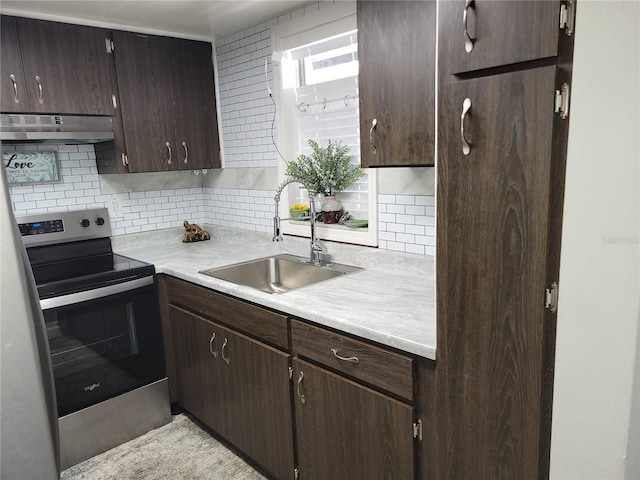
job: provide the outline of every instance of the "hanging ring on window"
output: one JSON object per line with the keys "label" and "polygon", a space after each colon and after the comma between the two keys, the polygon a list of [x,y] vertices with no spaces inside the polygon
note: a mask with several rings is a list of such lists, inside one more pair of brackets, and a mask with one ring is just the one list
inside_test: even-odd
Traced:
{"label": "hanging ring on window", "polygon": [[324,111],[326,108],[327,101],[326,98],[323,98],[323,105],[322,107]]}
{"label": "hanging ring on window", "polygon": [[349,95],[345,95],[344,100],[345,107],[348,107],[348,99],[352,97]]}
{"label": "hanging ring on window", "polygon": [[297,107],[298,110],[304,113],[308,110],[306,109],[310,106],[306,103],[302,102],[298,104]]}

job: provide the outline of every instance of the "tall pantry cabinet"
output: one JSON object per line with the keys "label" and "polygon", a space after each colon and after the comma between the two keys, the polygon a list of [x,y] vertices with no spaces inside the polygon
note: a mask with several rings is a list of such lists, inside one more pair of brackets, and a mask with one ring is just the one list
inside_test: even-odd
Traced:
{"label": "tall pantry cabinet", "polygon": [[438,423],[437,451],[429,468],[433,478],[515,479],[548,477],[558,275],[571,72],[574,2],[484,1],[446,1],[439,4],[438,177],[437,359],[436,376]]}

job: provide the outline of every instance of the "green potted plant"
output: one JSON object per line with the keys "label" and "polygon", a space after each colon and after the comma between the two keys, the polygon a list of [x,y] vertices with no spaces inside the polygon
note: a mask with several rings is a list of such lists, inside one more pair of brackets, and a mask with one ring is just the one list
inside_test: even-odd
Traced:
{"label": "green potted plant", "polygon": [[308,143],[312,149],[311,155],[300,154],[295,161],[288,162],[286,171],[287,175],[302,180],[313,193],[326,195],[321,208],[324,223],[337,223],[343,211],[342,206],[335,196],[354,184],[360,178],[365,175],[361,167],[350,163],[349,146],[343,145],[341,141],[335,142],[329,139],[327,148],[321,146],[315,141],[309,138]]}

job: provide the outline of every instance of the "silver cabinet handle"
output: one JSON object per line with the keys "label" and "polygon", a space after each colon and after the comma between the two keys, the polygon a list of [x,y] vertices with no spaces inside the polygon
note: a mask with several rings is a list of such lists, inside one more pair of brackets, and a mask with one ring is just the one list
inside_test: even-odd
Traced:
{"label": "silver cabinet handle", "polygon": [[377,119],[374,118],[372,121],[371,127],[369,132],[369,136],[370,144],[373,154],[377,154],[377,149],[374,143],[373,136],[374,130],[377,126]]}
{"label": "silver cabinet handle", "polygon": [[165,144],[166,147],[168,151],[168,154],[167,163],[170,164],[172,163],[172,151],[170,145],[171,144],[167,141]]}
{"label": "silver cabinet handle", "polygon": [[305,404],[306,402],[304,394],[301,394],[301,384],[303,380],[304,376],[303,370],[299,372],[299,373],[297,385],[297,395],[300,400],[301,404]]}
{"label": "silver cabinet handle", "polygon": [[226,364],[229,365],[230,363],[230,359],[225,356],[225,350],[228,343],[228,339],[226,338],[225,337],[221,350],[221,355]]}
{"label": "silver cabinet handle", "polygon": [[18,87],[16,82],[16,78],[14,74],[10,74],[9,76],[12,82],[13,87],[14,91],[14,103],[19,103],[18,91]]}
{"label": "silver cabinet handle", "polygon": [[465,137],[464,126],[465,118],[467,114],[471,108],[471,101],[468,97],[463,102],[463,108],[461,116],[461,125],[460,129],[461,131],[461,135],[462,151],[464,155],[469,155],[471,148]]}
{"label": "silver cabinet handle", "polygon": [[214,350],[213,348],[213,344],[215,340],[216,336],[216,334],[217,333],[213,332],[211,337],[209,341],[209,349],[214,358],[217,358],[217,354]]}
{"label": "silver cabinet handle", "polygon": [[187,164],[188,160],[188,150],[186,141],[182,141],[182,148],[183,146],[185,156],[184,157],[184,163]]}
{"label": "silver cabinet handle", "polygon": [[334,357],[342,361],[350,362],[356,364],[360,363],[358,357],[352,356],[354,357],[343,357],[339,355],[337,349],[332,348],[331,351]]}
{"label": "silver cabinet handle", "polygon": [[43,88],[41,82],[41,78],[37,75],[36,74],[35,79],[38,85],[39,97],[38,102],[41,104],[43,104]]}
{"label": "silver cabinet handle", "polygon": [[474,46],[473,39],[469,36],[468,29],[468,12],[469,8],[474,8],[475,4],[475,0],[466,0],[464,9],[463,14],[463,20],[465,43],[465,50],[468,54],[473,50]]}
{"label": "silver cabinet handle", "polygon": [[121,155],[122,163],[125,168],[128,164],[128,159],[127,155],[123,152]]}
{"label": "silver cabinet handle", "polygon": [[115,94],[112,94],[112,104],[114,109],[117,109],[117,99]]}

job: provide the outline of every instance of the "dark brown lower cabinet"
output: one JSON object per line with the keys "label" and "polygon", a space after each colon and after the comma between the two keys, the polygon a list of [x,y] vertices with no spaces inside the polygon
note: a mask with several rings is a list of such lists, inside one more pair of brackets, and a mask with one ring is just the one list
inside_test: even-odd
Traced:
{"label": "dark brown lower cabinet", "polygon": [[412,437],[413,407],[337,375],[298,358],[294,358],[295,412],[300,478],[306,480],[348,479],[385,480],[409,480],[414,478],[414,441]]}
{"label": "dark brown lower cabinet", "polygon": [[293,440],[289,370],[290,355],[259,342],[171,304],[169,310],[179,403],[191,413],[241,450],[277,479],[293,479],[294,473]]}
{"label": "dark brown lower cabinet", "polygon": [[176,381],[180,404],[191,413],[208,426],[223,436],[227,436],[227,426],[225,406],[224,366],[219,353],[214,350],[216,340],[222,337],[221,329],[207,321],[181,309],[171,305],[169,309],[174,358],[176,370]]}

